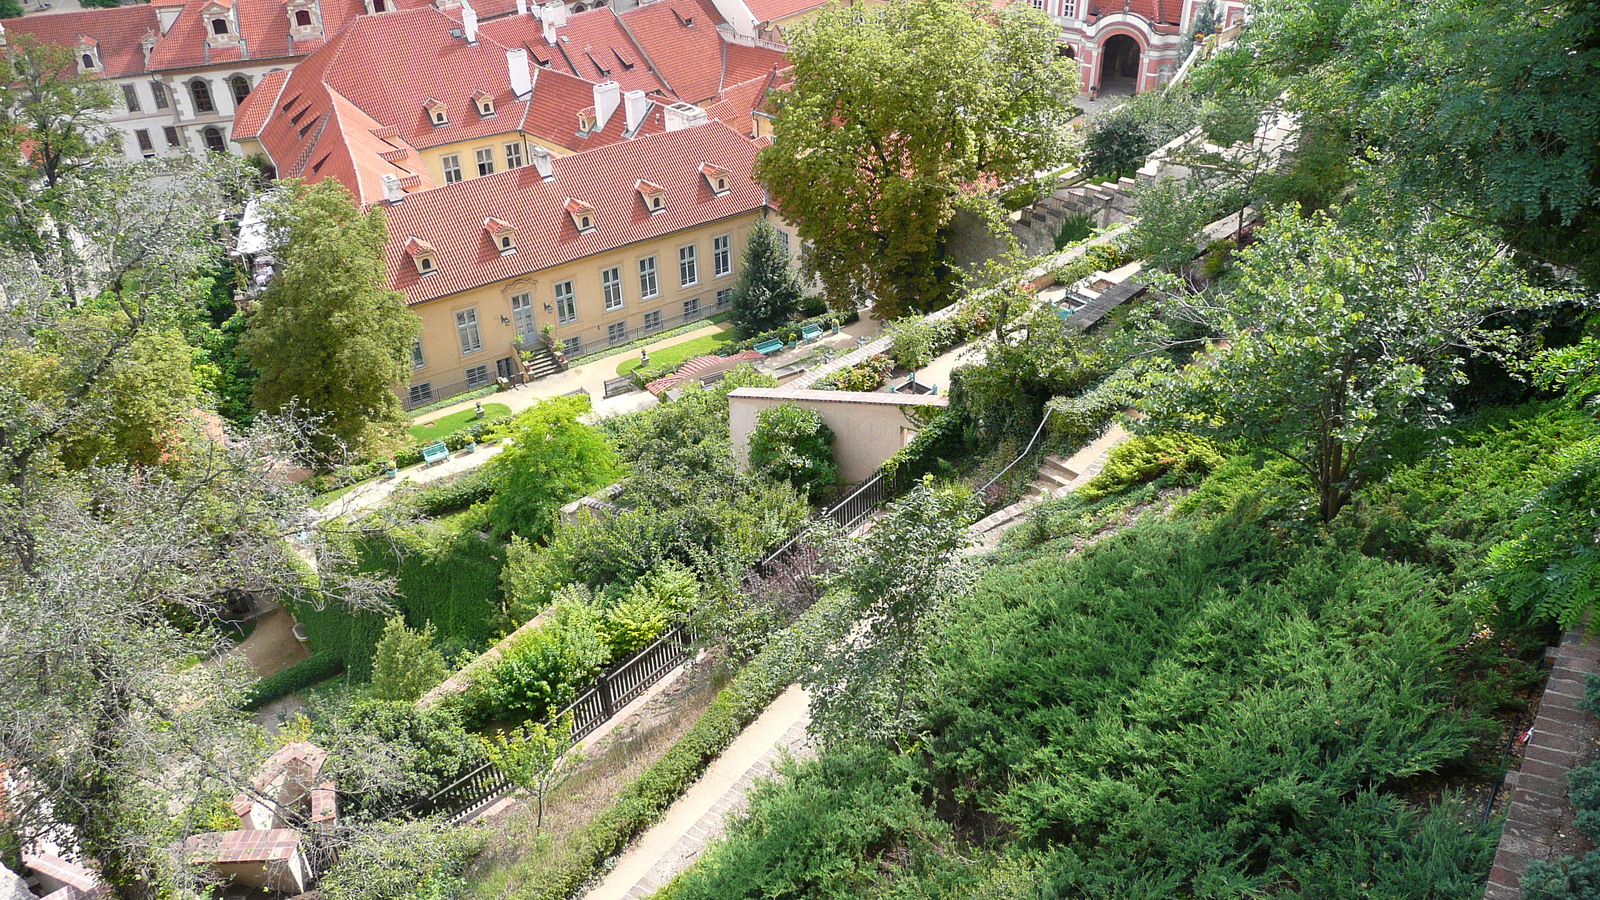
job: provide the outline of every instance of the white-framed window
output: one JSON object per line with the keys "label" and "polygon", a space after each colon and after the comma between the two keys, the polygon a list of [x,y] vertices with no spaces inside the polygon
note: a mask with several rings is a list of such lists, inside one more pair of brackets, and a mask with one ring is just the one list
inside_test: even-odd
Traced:
{"label": "white-framed window", "polygon": [[1062,0],[1062,10],[1061,15],[1066,18],[1075,18],[1077,9],[1077,0]]}
{"label": "white-framed window", "polygon": [[621,308],[624,304],[624,298],[619,265],[602,270],[601,275],[605,311],[612,311]]}
{"label": "white-framed window", "polygon": [[504,148],[507,169],[513,169],[522,167],[523,163],[523,158],[522,145],[519,143],[510,143],[503,146]]}
{"label": "white-framed window", "polygon": [[583,348],[583,342],[581,338],[576,336],[563,339],[563,355],[570,359],[581,355]]}
{"label": "white-framed window", "polygon": [[427,403],[432,401],[433,395],[430,382],[424,382],[419,384],[414,384],[409,387],[409,402],[412,407]]}
{"label": "white-framed window", "polygon": [[715,306],[718,311],[723,310],[731,306],[731,301],[733,290],[732,288],[725,288],[717,291],[716,296],[716,302]]}
{"label": "white-framed window", "polygon": [[790,238],[789,233],[781,229],[777,229],[776,232],[780,243],[785,252],[789,252],[791,248],[790,245]]}
{"label": "white-framed window", "polygon": [[475,308],[456,311],[455,317],[461,353],[466,355],[482,351],[482,343],[477,321]]}
{"label": "white-framed window", "polygon": [[700,298],[693,298],[683,302],[683,315],[685,321],[690,321],[696,318],[700,315]]}
{"label": "white-framed window", "polygon": [[659,288],[657,274],[657,259],[654,255],[639,260],[638,264],[641,293],[641,299],[650,299],[659,295]]}
{"label": "white-framed window", "polygon": [[453,184],[463,180],[459,155],[453,154],[441,157],[441,163],[446,184]]}
{"label": "white-framed window", "polygon": [[413,342],[411,349],[411,363],[414,370],[422,368],[427,365],[422,345],[419,338]]}
{"label": "white-framed window", "polygon": [[687,287],[698,283],[697,255],[696,246],[691,244],[678,249],[680,272],[680,286]]}
{"label": "white-framed window", "polygon": [[511,296],[510,303],[515,332],[525,341],[532,339],[537,333],[531,293],[523,292]]}
{"label": "white-framed window", "polygon": [[553,289],[558,321],[562,325],[569,324],[577,320],[574,283],[570,280],[554,284]]}
{"label": "white-framed window", "polygon": [[732,273],[731,249],[731,235],[720,235],[713,238],[713,259],[714,277],[724,277]]}
{"label": "white-framed window", "polygon": [[620,343],[625,341],[627,337],[627,326],[625,321],[620,322],[610,323],[607,327],[608,342],[612,344]]}
{"label": "white-framed window", "polygon": [[494,165],[494,158],[493,147],[477,149],[475,154],[478,176],[484,176],[493,174],[495,170]]}
{"label": "white-framed window", "polygon": [[135,86],[130,84],[124,84],[121,86],[124,98],[125,105],[129,112],[140,112],[141,108],[137,92]]}
{"label": "white-framed window", "polygon": [[644,314],[644,328],[647,332],[659,330],[662,326],[662,314],[660,310],[652,310]]}
{"label": "white-framed window", "polygon": [[482,386],[488,383],[490,379],[487,364],[483,364],[466,369],[466,382],[469,387],[477,387]]}

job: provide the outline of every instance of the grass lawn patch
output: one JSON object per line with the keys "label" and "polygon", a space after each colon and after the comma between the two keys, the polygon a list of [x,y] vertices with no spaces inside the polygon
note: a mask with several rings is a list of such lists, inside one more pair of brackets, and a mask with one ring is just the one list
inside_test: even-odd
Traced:
{"label": "grass lawn patch", "polygon": [[[690,341],[664,348],[657,352],[652,353],[650,359],[651,365],[656,367],[681,364],[697,356],[710,354],[714,349],[727,341],[724,332],[720,331]],[[627,375],[640,366],[642,360],[636,353],[623,361],[617,366],[617,373],[619,377]]]}
{"label": "grass lawn patch", "polygon": [[[428,422],[414,425],[409,429],[412,439],[418,443],[432,443],[473,424],[479,420],[474,409],[468,408]],[[488,403],[483,405],[485,411],[484,420],[490,420],[510,414],[510,408],[504,403]]]}

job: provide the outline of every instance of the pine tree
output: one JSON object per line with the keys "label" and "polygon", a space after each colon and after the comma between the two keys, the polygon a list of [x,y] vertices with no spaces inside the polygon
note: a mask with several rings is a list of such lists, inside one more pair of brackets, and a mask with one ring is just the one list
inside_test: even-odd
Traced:
{"label": "pine tree", "polygon": [[788,321],[803,298],[803,290],[793,270],[788,252],[779,241],[777,230],[767,221],[761,221],[751,233],[742,262],[740,275],[732,296],[731,319],[740,336],[750,336],[774,329]]}
{"label": "pine tree", "polygon": [[441,652],[434,645],[434,629],[431,622],[419,631],[408,628],[401,616],[395,616],[388,621],[383,634],[375,649],[370,690],[377,699],[396,701],[414,701],[448,677],[448,667]]}
{"label": "pine tree", "polygon": [[419,319],[407,309],[402,295],[387,288],[382,256],[387,234],[380,209],[362,213],[345,187],[329,178],[314,185],[295,185],[273,203],[268,215],[269,229],[277,243],[281,267],[251,318],[240,348],[260,373],[252,398],[257,408],[272,412],[289,410],[312,421],[313,463],[327,469],[344,452],[377,453],[391,443],[406,420],[394,387],[410,375],[410,349],[420,330]]}

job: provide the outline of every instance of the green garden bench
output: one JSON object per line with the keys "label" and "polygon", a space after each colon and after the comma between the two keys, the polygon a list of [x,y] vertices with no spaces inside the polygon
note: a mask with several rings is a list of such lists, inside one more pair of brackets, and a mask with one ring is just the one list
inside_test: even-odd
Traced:
{"label": "green garden bench", "polygon": [[445,459],[449,457],[450,451],[444,442],[439,441],[425,447],[422,452],[425,465],[430,465]]}
{"label": "green garden bench", "polygon": [[756,344],[752,347],[755,351],[764,355],[769,355],[784,348],[785,344],[783,340],[777,338],[773,338]]}
{"label": "green garden bench", "polygon": [[821,327],[817,325],[805,325],[801,331],[801,341],[808,341],[816,339],[822,335],[823,331]]}

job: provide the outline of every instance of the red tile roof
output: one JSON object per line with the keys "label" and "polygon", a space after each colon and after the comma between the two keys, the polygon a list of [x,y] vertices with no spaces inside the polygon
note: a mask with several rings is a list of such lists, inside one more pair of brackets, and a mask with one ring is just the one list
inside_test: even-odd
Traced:
{"label": "red tile roof", "polygon": [[1173,35],[1181,32],[1181,19],[1184,5],[1182,0],[1130,0],[1125,7],[1119,7],[1108,0],[1085,0],[1089,4],[1083,20],[1088,24],[1094,25],[1103,17],[1117,13],[1128,12],[1149,22],[1154,33],[1164,35]]}
{"label": "red tile roof", "polygon": [[137,5],[128,7],[89,10],[5,20],[4,26],[8,36],[32,35],[38,42],[71,48],[77,45],[80,35],[91,37],[97,42],[101,64],[106,77],[125,77],[141,74],[146,70],[141,43],[146,35],[157,29],[158,23],[154,9],[148,6]]}
{"label": "red tile roof", "polygon": [[545,40],[542,22],[531,15],[511,16],[484,23],[482,32],[493,40],[508,46],[527,46],[536,58],[549,61],[563,71],[592,82],[616,80],[623,90],[665,91],[665,85],[650,68],[645,55],[623,27],[616,14],[609,6],[570,16],[566,25],[557,29],[558,39],[554,47]]}
{"label": "red tile roof", "polygon": [[[765,191],[750,176],[757,150],[753,143],[719,122],[652,136],[553,160],[554,180],[545,183],[532,165],[408,196],[386,210],[388,231],[387,266],[390,283],[414,304],[536,271],[615,248],[759,209],[766,205]],[[487,217],[503,218],[519,233],[516,252],[501,256],[481,226]],[[651,216],[635,194],[635,181],[646,175],[665,190],[666,210]],[[437,247],[436,272],[422,277],[406,253],[406,244],[413,239]],[[702,161],[719,165],[731,171],[730,192],[716,197],[698,170]],[[594,207],[595,229],[581,235],[564,209],[572,198]]]}
{"label": "red tile roof", "polygon": [[[202,11],[216,0],[187,0],[173,25],[160,38],[152,55],[151,64],[154,69],[190,68],[221,62],[247,59],[260,60],[309,55],[322,45],[322,40],[293,40],[290,35],[289,17],[283,0],[237,0],[234,12],[242,48],[212,48],[207,44],[208,30]],[[318,0],[325,37],[332,38],[357,17],[367,13],[363,0]],[[387,0],[391,9],[408,9],[429,6],[428,0]]]}
{"label": "red tile roof", "polygon": [[290,71],[280,69],[269,73],[256,86],[241,104],[237,107],[231,130],[232,140],[237,141],[258,136],[275,106],[290,75]]}
{"label": "red tile roof", "polygon": [[673,94],[687,102],[698,104],[715,98],[722,87],[722,53],[724,41],[715,27],[724,21],[709,0],[660,0],[620,14],[620,21]]}
{"label": "red tile roof", "polygon": [[731,86],[741,84],[755,78],[769,74],[775,68],[782,68],[788,65],[786,54],[766,47],[726,43],[724,47],[724,63],[721,83],[724,90]]}
{"label": "red tile roof", "polygon": [[288,859],[294,855],[301,839],[299,832],[292,829],[270,829],[266,830],[239,830],[203,833],[189,837],[184,842],[190,863],[228,864],[233,863],[266,862]]}
{"label": "red tile roof", "polygon": [[770,22],[823,6],[828,0],[746,0],[746,5],[759,22]]}
{"label": "red tile roof", "polygon": [[705,107],[708,117],[725,122],[748,136],[754,136],[753,114],[764,108],[770,91],[783,89],[793,68],[786,66],[782,68],[725,89],[719,100]]}

